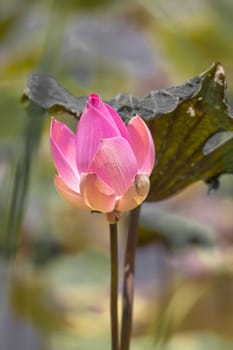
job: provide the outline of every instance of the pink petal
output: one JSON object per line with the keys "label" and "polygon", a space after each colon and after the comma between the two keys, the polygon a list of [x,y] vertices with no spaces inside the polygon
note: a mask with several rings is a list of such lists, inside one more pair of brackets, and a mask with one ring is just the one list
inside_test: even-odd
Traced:
{"label": "pink petal", "polygon": [[116,196],[113,190],[106,184],[95,174],[91,173],[87,174],[81,174],[80,188],[80,192],[83,198],[86,205],[92,209],[95,210],[106,213],[113,211],[115,204]]}
{"label": "pink petal", "polygon": [[107,110],[111,115],[119,130],[122,136],[130,142],[130,140],[127,128],[125,124],[122,120],[117,111],[113,109],[110,105],[106,104],[105,103],[105,107]]}
{"label": "pink petal", "polygon": [[149,192],[150,184],[149,177],[144,174],[140,174],[135,177],[135,180],[128,190],[121,198],[116,206],[116,209],[121,212],[127,211],[132,209],[136,207],[142,203],[145,199],[147,196]]}
{"label": "pink petal", "polygon": [[79,193],[76,192],[69,188],[64,182],[61,177],[55,175],[54,179],[54,183],[57,190],[60,195],[69,203],[74,207],[87,210],[91,210],[90,209],[84,202],[82,198]]}
{"label": "pink petal", "polygon": [[100,142],[98,149],[88,170],[88,172],[96,173],[104,182],[114,189],[117,195],[121,195],[125,193],[128,189],[137,173],[137,162],[134,154],[129,143],[125,139],[121,137],[113,137],[115,138],[105,139]]}
{"label": "pink petal", "polygon": [[105,108],[104,104],[98,96],[91,94],[89,98],[87,105],[83,112],[78,125],[76,137],[76,158],[77,166],[80,172],[86,172],[93,157],[96,152],[98,146],[101,139],[108,138],[116,136],[120,136],[120,132],[116,124],[110,115]]}
{"label": "pink petal", "polygon": [[138,163],[139,173],[145,173],[150,175],[153,169],[155,160],[155,152],[154,143],[150,132],[147,126],[144,122],[139,116],[134,116],[130,121],[127,126],[128,131],[130,136],[132,147]]}
{"label": "pink petal", "polygon": [[62,178],[65,183],[74,190],[78,190],[79,186],[79,175],[76,167],[75,154],[75,136],[72,132],[67,126],[62,123],[52,119],[51,123],[50,132],[50,140],[52,156],[57,170],[59,174]]}
{"label": "pink petal", "polygon": [[54,142],[57,144],[69,163],[75,170],[76,166],[75,143],[75,134],[64,124],[52,118],[51,123],[51,136]]}
{"label": "pink petal", "polygon": [[115,110],[109,105],[105,103],[100,99],[98,95],[94,94],[90,94],[90,98],[92,99],[94,105],[97,107],[107,116],[108,120],[112,120],[113,125],[120,131],[121,136],[125,138],[129,141],[129,137],[127,128],[125,124],[122,120],[120,116],[117,112],[116,110]]}

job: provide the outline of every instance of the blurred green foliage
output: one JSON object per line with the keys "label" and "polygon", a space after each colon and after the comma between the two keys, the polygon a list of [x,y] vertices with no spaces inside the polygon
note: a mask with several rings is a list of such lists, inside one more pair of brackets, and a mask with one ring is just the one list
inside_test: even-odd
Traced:
{"label": "blurred green foliage", "polygon": [[[12,194],[14,177],[21,164],[28,164],[30,171],[28,179],[21,175],[16,183],[25,199],[20,218],[20,238],[15,260],[7,263],[2,260],[0,264],[1,285],[0,290],[0,342],[3,350],[24,349],[48,350],[99,349],[109,349],[108,280],[108,235],[104,220],[101,215],[78,212],[65,204],[58,196],[53,187],[53,175],[55,171],[52,164],[49,147],[49,119],[43,118],[39,110],[37,119],[27,114],[19,100],[31,72],[43,71],[54,76],[73,93],[79,95],[95,91],[105,98],[109,98],[121,91],[143,96],[150,90],[176,85],[208,68],[215,61],[221,61],[226,71],[229,86],[228,99],[233,102],[233,50],[231,42],[233,31],[232,17],[233,7],[231,0],[164,1],[160,0],[116,1],[52,1],[0,0],[0,104],[1,108],[0,147],[0,236],[3,243],[7,226],[13,222],[9,221],[10,205],[17,205]],[[141,226],[148,228],[146,233],[142,230],[139,243],[148,239],[144,234],[157,235],[156,240],[152,239],[138,249],[136,281],[135,314],[132,350],[148,349],[178,350],[233,349],[233,306],[231,301],[233,268],[232,251],[233,233],[232,210],[232,176],[220,179],[224,187],[220,195],[212,192],[208,198],[206,187],[197,184],[172,200],[157,204],[157,215],[152,223],[146,207]],[[123,217],[120,224],[122,250],[124,245],[127,218]],[[201,239],[194,245],[189,243],[189,234],[194,230]],[[68,122],[74,129],[76,122],[62,113],[59,118]],[[30,136],[30,143],[24,142],[27,131]]]}

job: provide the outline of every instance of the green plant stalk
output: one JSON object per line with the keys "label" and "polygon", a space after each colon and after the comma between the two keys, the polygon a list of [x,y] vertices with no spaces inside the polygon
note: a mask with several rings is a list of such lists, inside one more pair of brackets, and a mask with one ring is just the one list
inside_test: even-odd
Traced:
{"label": "green plant stalk", "polygon": [[117,227],[117,223],[109,223],[110,239],[111,262],[111,285],[110,306],[111,328],[111,332],[112,350],[119,350],[119,346],[118,325],[118,246]]}
{"label": "green plant stalk", "polygon": [[130,345],[130,341],[132,329],[133,308],[134,290],[134,280],[135,264],[135,260],[137,241],[137,235],[138,225],[140,213],[140,206],[139,206],[130,212],[130,219],[126,246],[124,262],[123,293],[122,317],[121,332],[121,350],[129,350]]}
{"label": "green plant stalk", "polygon": [[[25,128],[24,138],[23,142],[22,153],[16,167],[12,192],[9,204],[9,211],[6,226],[5,240],[0,247],[6,257],[14,257],[20,238],[20,230],[23,218],[30,182],[31,173],[33,162],[36,158],[42,130],[44,122],[44,115],[45,110],[41,107],[30,101],[27,111],[28,117],[27,124]],[[47,34],[44,45],[44,51],[38,67],[38,71],[43,72],[47,72],[51,74],[54,70],[54,58],[59,51],[63,35],[63,31],[66,19],[59,10],[58,1],[51,0],[50,18],[48,22]],[[53,25],[59,22],[59,26]]]}

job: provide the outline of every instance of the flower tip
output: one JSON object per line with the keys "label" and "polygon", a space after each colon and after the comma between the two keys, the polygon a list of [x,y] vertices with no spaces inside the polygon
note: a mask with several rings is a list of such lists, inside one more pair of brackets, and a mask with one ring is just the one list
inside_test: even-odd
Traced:
{"label": "flower tip", "polygon": [[58,135],[61,128],[62,128],[63,124],[63,123],[60,122],[53,117],[51,117],[50,130],[50,137],[52,138],[56,138],[56,135]]}
{"label": "flower tip", "polygon": [[91,106],[97,107],[99,106],[100,98],[97,94],[91,93],[90,95],[89,93],[88,101],[88,105],[93,105]]}
{"label": "flower tip", "polygon": [[50,137],[52,137],[53,132],[55,123],[57,122],[55,118],[53,117],[51,117],[50,130]]}
{"label": "flower tip", "polygon": [[58,125],[61,123],[58,121],[52,116],[51,119],[51,125],[50,123],[51,127],[51,129],[54,125]]}

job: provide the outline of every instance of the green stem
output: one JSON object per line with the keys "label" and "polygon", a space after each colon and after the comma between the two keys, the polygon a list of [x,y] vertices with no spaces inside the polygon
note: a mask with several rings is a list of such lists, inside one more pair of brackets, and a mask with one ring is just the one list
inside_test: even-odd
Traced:
{"label": "green stem", "polygon": [[110,231],[110,239],[111,261],[111,289],[110,306],[111,326],[112,346],[112,350],[119,350],[118,327],[118,246],[117,227],[117,223],[110,223],[109,227]]}
{"label": "green stem", "polygon": [[[45,110],[34,102],[30,101],[27,111],[28,117],[23,143],[22,153],[16,166],[16,172],[14,178],[13,190],[11,196],[9,206],[10,204],[6,227],[6,237],[2,246],[0,246],[6,256],[9,257],[14,256],[18,245],[21,225],[22,223],[29,187],[33,161],[35,162],[36,154],[39,144],[44,121],[43,115]],[[54,58],[59,51],[63,37],[64,28],[66,19],[60,12],[58,1],[52,0],[51,3],[50,16],[48,24],[42,59],[38,67],[38,71],[52,74],[55,68],[54,62]],[[59,26],[55,25],[59,22]]]}
{"label": "green stem", "polygon": [[123,302],[121,334],[121,350],[129,350],[132,327],[133,306],[134,290],[134,278],[135,264],[135,260],[137,241],[137,232],[140,213],[140,206],[131,211],[126,248],[125,252],[124,267],[123,295]]}

